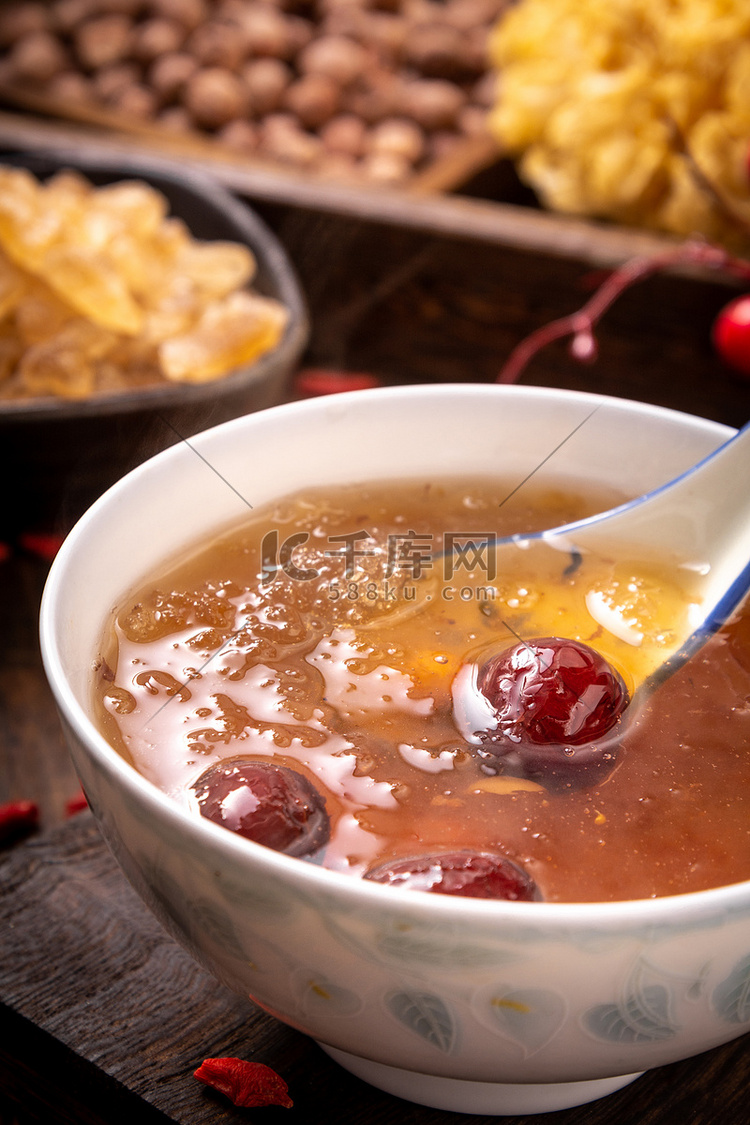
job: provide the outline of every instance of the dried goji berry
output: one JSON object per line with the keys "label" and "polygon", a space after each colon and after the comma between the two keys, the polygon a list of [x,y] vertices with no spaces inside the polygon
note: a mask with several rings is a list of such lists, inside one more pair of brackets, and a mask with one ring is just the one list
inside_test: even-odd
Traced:
{"label": "dried goji berry", "polygon": [[380,386],[383,381],[376,376],[368,373],[326,369],[322,368],[306,368],[299,371],[295,377],[294,386],[296,394],[302,397],[312,397],[328,395],[348,391],[368,389]]}
{"label": "dried goji berry", "polygon": [[289,1096],[287,1083],[271,1068],[264,1064],[230,1057],[205,1059],[201,1065],[194,1073],[194,1077],[226,1096],[238,1107],[255,1107],[275,1105],[291,1108],[293,1103]]}
{"label": "dried goji berry", "polygon": [[23,532],[19,538],[19,544],[25,550],[48,562],[53,560],[62,544],[64,536],[49,532]]}
{"label": "dried goji berry", "polygon": [[0,805],[0,842],[4,842],[32,830],[37,827],[39,818],[38,806],[34,802],[27,800],[17,800]]}
{"label": "dried goji berry", "polygon": [[72,816],[88,808],[88,801],[82,789],[78,795],[68,800],[65,805],[65,812],[68,817]]}

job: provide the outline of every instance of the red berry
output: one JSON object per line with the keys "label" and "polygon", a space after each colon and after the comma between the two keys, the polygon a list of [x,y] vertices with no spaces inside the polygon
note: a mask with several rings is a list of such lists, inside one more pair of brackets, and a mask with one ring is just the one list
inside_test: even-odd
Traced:
{"label": "red berry", "polygon": [[252,841],[292,856],[309,856],[327,844],[331,832],[323,798],[306,777],[292,769],[267,763],[242,760],[233,760],[210,767],[193,785],[201,814],[216,823]]}
{"label": "red berry", "polygon": [[286,1081],[266,1064],[230,1057],[206,1058],[194,1073],[195,1078],[223,1094],[239,1107],[248,1108],[275,1105],[291,1108],[294,1104],[289,1095]]}
{"label": "red berry", "polygon": [[356,372],[316,368],[304,368],[296,374],[294,382],[295,392],[301,397],[315,397],[356,390],[367,389],[378,387],[382,384],[382,380],[376,376],[365,372]]}
{"label": "red berry", "polygon": [[37,828],[39,820],[39,810],[35,802],[28,800],[16,800],[0,805],[0,843],[10,841]]}
{"label": "red berry", "polygon": [[566,784],[588,784],[592,777],[612,768],[617,751],[615,730],[629,701],[628,693],[620,676],[602,656],[582,642],[553,637],[536,639],[520,643],[491,660],[480,672],[477,686],[493,708],[496,725],[482,734],[482,752],[502,759],[505,767],[530,777],[541,776],[546,780]]}
{"label": "red berry", "polygon": [[389,862],[366,873],[364,878],[378,883],[434,893],[486,899],[499,899],[515,901],[533,901],[539,897],[535,883],[522,869],[505,857],[480,853],[462,852],[423,856]]}
{"label": "red berry", "polygon": [[714,346],[718,354],[727,364],[746,375],[750,376],[750,293],[736,298],[727,304],[718,314],[713,324],[712,335]]}

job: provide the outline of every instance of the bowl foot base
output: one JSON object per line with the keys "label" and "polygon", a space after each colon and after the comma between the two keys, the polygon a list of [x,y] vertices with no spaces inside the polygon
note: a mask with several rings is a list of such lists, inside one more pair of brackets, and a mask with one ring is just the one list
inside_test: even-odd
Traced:
{"label": "bowl foot base", "polygon": [[519,1115],[549,1112],[581,1105],[613,1093],[638,1078],[642,1072],[599,1079],[558,1083],[520,1084],[481,1082],[421,1074],[364,1059],[319,1042],[322,1049],[345,1069],[377,1088],[408,1101],[438,1109],[466,1113],[493,1115]]}

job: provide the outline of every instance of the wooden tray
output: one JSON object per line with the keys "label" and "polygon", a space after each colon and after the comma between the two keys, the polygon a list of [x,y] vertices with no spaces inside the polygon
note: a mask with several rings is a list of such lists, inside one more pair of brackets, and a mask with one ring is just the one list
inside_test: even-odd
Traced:
{"label": "wooden tray", "polygon": [[[343,185],[317,179],[301,172],[235,155],[201,138],[176,137],[135,123],[126,131],[99,111],[82,111],[80,121],[59,120],[45,113],[19,113],[0,108],[0,145],[7,150],[76,152],[138,156],[206,171],[230,189],[249,198],[412,227],[474,237],[531,250],[549,249],[563,256],[580,257],[602,265],[613,265],[635,254],[659,254],[672,242],[647,232],[597,224],[547,213],[527,204],[532,196],[517,183],[510,163],[502,159],[493,142],[486,137],[471,139],[457,152],[413,180],[408,189]],[[473,197],[473,179],[487,170],[493,175],[493,201]],[[445,197],[442,193],[460,186],[463,194]]]}
{"label": "wooden tray", "polygon": [[[286,176],[283,165],[256,157],[239,156],[227,147],[198,133],[177,135],[155,125],[124,117],[96,107],[66,105],[62,107],[45,95],[0,82],[0,104],[29,112],[42,120],[59,121],[61,125],[77,125],[91,128],[100,134],[130,139],[152,151],[169,153],[174,156],[241,168],[255,168],[264,174]],[[465,137],[449,154],[432,161],[420,171],[413,174],[403,190],[411,195],[455,190],[463,186],[472,176],[498,159],[499,155],[497,143],[488,135]],[[294,179],[319,185],[325,190],[328,180],[311,172],[292,171],[288,174]]]}

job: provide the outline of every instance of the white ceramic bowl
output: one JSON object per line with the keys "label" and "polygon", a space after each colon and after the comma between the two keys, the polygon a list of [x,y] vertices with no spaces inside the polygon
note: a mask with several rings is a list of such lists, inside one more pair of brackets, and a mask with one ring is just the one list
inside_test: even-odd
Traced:
{"label": "white ceramic bowl", "polygon": [[314,1039],[347,1068],[382,1089],[430,1106],[486,1114],[534,1113],[580,1104],[619,1088],[641,1072],[727,1042],[750,1028],[750,882],[686,896],[605,904],[506,903],[393,890],[336,873],[247,842],[202,818],[194,818],[136,773],[107,744],[91,721],[91,668],[103,623],[124,592],[175,551],[245,515],[245,500],[255,505],[310,484],[493,469],[522,479],[595,408],[599,408],[546,464],[543,473],[594,477],[638,494],[676,475],[724,441],[732,431],[711,422],[631,402],[548,389],[468,385],[367,391],[287,405],[228,422],[150,460],[107,492],[74,528],[52,567],[42,606],[42,644],[46,669],[89,802],[125,873],[174,935],[222,980]]}

